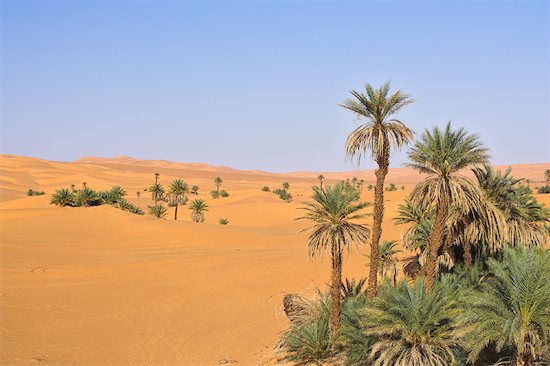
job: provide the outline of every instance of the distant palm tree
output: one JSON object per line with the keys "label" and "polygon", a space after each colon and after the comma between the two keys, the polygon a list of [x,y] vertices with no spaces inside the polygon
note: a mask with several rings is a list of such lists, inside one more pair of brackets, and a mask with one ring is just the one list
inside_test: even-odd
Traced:
{"label": "distant palm tree", "polygon": [[437,126],[431,131],[425,130],[421,138],[409,151],[409,167],[429,175],[429,177],[417,184],[411,193],[412,200],[418,202],[428,199],[432,202],[435,208],[435,219],[430,237],[430,250],[426,266],[426,288],[429,292],[433,287],[436,271],[436,266],[440,248],[443,242],[450,206],[458,207],[468,212],[473,207],[479,206],[483,198],[480,190],[472,181],[457,173],[466,168],[487,162],[488,158],[487,150],[479,140],[478,135],[468,135],[463,127],[453,132],[450,121],[442,132]]}
{"label": "distant palm tree", "polygon": [[375,171],[376,179],[374,209],[373,231],[370,256],[371,263],[369,277],[369,296],[374,297],[377,291],[377,272],[379,256],[379,243],[382,232],[382,224],[384,212],[384,181],[388,171],[391,148],[400,149],[413,140],[413,131],[407,127],[399,120],[392,117],[403,107],[414,102],[410,96],[399,91],[390,95],[390,83],[388,82],[378,89],[374,89],[371,85],[366,84],[366,94],[351,90],[352,97],[345,100],[341,106],[357,114],[358,118],[363,118],[367,121],[354,130],[346,140],[346,154],[351,157],[357,157],[358,163],[368,152],[379,166]]}
{"label": "distant palm tree", "polygon": [[216,191],[219,196],[219,193],[220,187],[223,181],[222,178],[218,177],[217,176],[214,180],[214,182],[216,186]]}
{"label": "distant palm tree", "polygon": [[286,191],[289,189],[290,185],[288,182],[283,182],[282,185],[283,189]]}
{"label": "distant palm tree", "polygon": [[515,351],[515,365],[520,366],[526,365],[545,364],[541,358],[544,351],[550,349],[550,289],[550,251],[518,248],[505,250],[501,261],[489,259],[488,264],[490,275],[487,281],[482,283],[480,290],[468,292],[463,299],[465,310],[460,314],[459,321],[462,330],[460,335],[466,340],[465,345],[469,353],[469,361],[473,364],[482,350],[490,343],[495,345],[497,353],[506,347],[512,347]]}
{"label": "distant palm tree", "polygon": [[160,174],[159,172],[155,172],[155,184],[158,184],[158,181]]}
{"label": "distant palm tree", "polygon": [[51,198],[50,203],[61,207],[70,206],[74,205],[74,193],[68,189],[64,188],[55,191]]}
{"label": "distant palm tree", "polygon": [[367,187],[368,191],[373,191],[371,190],[375,187],[371,184],[370,183]]}
{"label": "distant palm tree", "polygon": [[168,192],[168,196],[170,201],[175,207],[174,220],[177,220],[178,206],[185,203],[187,199],[186,198],[186,194],[189,190],[187,183],[180,179],[175,179],[171,184]]}
{"label": "distant palm tree", "polygon": [[85,188],[87,187],[87,182],[84,181],[82,184],[84,189]]}
{"label": "distant palm tree", "polygon": [[204,200],[200,198],[196,198],[195,200],[191,201],[190,205],[189,203],[189,208],[192,212],[191,217],[194,222],[203,222],[205,221],[205,217],[204,213],[208,211],[209,207],[208,206]]}
{"label": "distant palm tree", "polygon": [[126,191],[120,186],[115,186],[111,188],[111,192],[115,198],[117,200],[127,195]]}
{"label": "distant palm tree", "polygon": [[149,192],[151,192],[152,198],[152,199],[157,207],[159,201],[163,201],[164,199],[165,191],[164,187],[160,184],[159,183],[155,183],[149,187]]}
{"label": "distant palm tree", "polygon": [[101,198],[97,192],[87,187],[85,187],[77,191],[74,202],[78,206],[84,207],[95,206],[100,205],[102,201]]}
{"label": "distant palm tree", "polygon": [[323,184],[324,178],[323,174],[319,174],[321,175],[318,175],[317,179],[319,180],[321,190],[323,188]]}
{"label": "distant palm tree", "polygon": [[308,220],[314,225],[306,229],[311,232],[308,238],[308,251],[311,258],[325,250],[330,250],[332,261],[332,266],[330,292],[332,302],[330,324],[331,337],[335,336],[340,326],[341,301],[340,288],[342,281],[342,258],[344,249],[350,251],[353,244],[360,245],[367,242],[371,231],[366,225],[353,222],[366,217],[366,213],[359,212],[370,204],[360,201],[359,192],[342,183],[338,183],[334,187],[326,186],[323,190],[319,187],[313,187],[313,202],[302,202],[305,206],[301,208],[306,211],[305,215],[297,220]]}
{"label": "distant palm tree", "polygon": [[71,191],[74,192],[76,191],[75,186],[75,184],[71,184],[70,188],[71,186]]}
{"label": "distant palm tree", "polygon": [[139,191],[136,192],[138,198],[140,198],[141,192]]}
{"label": "distant palm tree", "polygon": [[458,345],[458,340],[454,335],[455,327],[454,320],[460,312],[453,289],[444,283],[438,283],[431,294],[425,291],[423,279],[419,279],[411,286],[405,281],[401,281],[395,287],[388,284],[381,286],[379,295],[368,303],[363,314],[364,334],[374,338],[370,356],[373,366],[422,366],[426,365],[435,366],[456,365],[454,351]]}
{"label": "distant palm tree", "polygon": [[546,185],[550,185],[550,169],[546,169],[548,170],[545,170],[545,175]]}

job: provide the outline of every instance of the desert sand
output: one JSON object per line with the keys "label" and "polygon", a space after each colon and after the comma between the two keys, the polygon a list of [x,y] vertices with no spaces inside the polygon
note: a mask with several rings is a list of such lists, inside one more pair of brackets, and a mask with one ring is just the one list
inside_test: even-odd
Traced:
{"label": "desert sand", "polygon": [[[273,348],[281,331],[288,325],[280,302],[285,293],[311,293],[316,285],[324,290],[329,277],[329,258],[312,260],[307,257],[306,234],[299,232],[308,224],[293,220],[300,215],[300,201],[307,199],[319,173],[309,172],[281,174],[161,161],[146,161],[123,157],[113,159],[85,158],[75,162],[56,162],[4,154],[0,159],[0,235],[1,242],[0,363],[6,365],[212,365],[235,362],[239,365],[257,365],[273,363]],[[187,208],[181,209],[178,221],[174,221],[172,208],[166,221],[148,215],[139,216],[107,206],[87,208],[59,208],[49,204],[50,195],[56,189],[84,183],[99,191],[119,184],[128,191],[128,200],[145,210],[152,202],[146,189],[153,182],[155,170],[160,173],[160,182],[166,186],[176,177],[200,186],[200,194],[211,207],[204,224],[192,223]],[[393,225],[397,207],[421,176],[407,169],[391,169],[387,181],[405,189],[386,193],[386,210],[382,240],[399,239],[403,227]],[[344,261],[344,278],[367,276],[367,245],[353,251]],[[550,163],[513,165],[513,176],[529,178],[532,186],[541,185],[544,170],[550,168]],[[284,180],[290,183],[294,201],[286,204],[273,194],[260,191],[262,186],[278,187]],[[375,180],[372,170],[346,173],[323,173],[328,183],[354,176],[371,183]],[[214,200],[208,196],[216,176],[224,178],[223,187],[231,197]],[[45,196],[26,197],[27,189],[45,190]],[[550,206],[550,195],[537,195],[538,200]],[[372,201],[372,193],[364,189],[363,200]],[[229,220],[229,226],[216,223],[222,216]]]}

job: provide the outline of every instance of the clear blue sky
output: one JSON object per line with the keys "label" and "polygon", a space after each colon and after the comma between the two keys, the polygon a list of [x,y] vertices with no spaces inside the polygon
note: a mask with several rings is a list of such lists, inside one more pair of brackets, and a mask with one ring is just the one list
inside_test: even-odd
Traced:
{"label": "clear blue sky", "polygon": [[[345,161],[343,142],[356,125],[353,114],[337,106],[352,89],[362,89],[367,82],[376,85],[390,79],[393,86],[411,94],[418,100],[399,116],[419,134],[425,128],[450,121],[482,136],[496,164],[550,161],[550,15],[549,2],[262,2],[67,2],[1,1],[1,90],[2,152],[68,161],[87,155],[110,157],[118,155],[189,162],[197,161],[240,168],[280,171],[312,170],[321,171],[349,170],[356,165]],[[405,152],[394,156],[392,167],[406,162]],[[371,168],[373,163],[365,161],[361,167]]]}

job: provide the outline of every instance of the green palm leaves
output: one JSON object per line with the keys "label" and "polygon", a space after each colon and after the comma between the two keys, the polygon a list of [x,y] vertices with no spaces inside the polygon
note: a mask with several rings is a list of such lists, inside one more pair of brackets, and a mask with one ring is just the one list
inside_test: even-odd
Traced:
{"label": "green palm leaves", "polygon": [[470,291],[463,300],[469,309],[460,315],[460,323],[462,327],[462,335],[466,336],[466,348],[469,352],[469,361],[474,362],[478,357],[481,351],[490,343],[494,344],[498,353],[505,347],[514,347],[517,365],[533,365],[550,346],[550,250],[542,251],[534,249],[518,249],[503,252],[502,262],[490,258],[488,264],[492,277],[481,285],[480,291]]}
{"label": "green palm leaves", "polygon": [[445,283],[438,283],[431,293],[425,291],[423,280],[417,280],[412,286],[403,280],[394,287],[387,283],[380,288],[378,296],[368,303],[361,318],[363,322],[365,335],[375,337],[370,356],[374,366],[446,366],[454,364],[455,359],[454,350],[458,344],[457,340],[453,333],[455,329],[453,321],[460,312],[453,289]]}
{"label": "green palm leaves", "polygon": [[191,201],[189,205],[188,206],[189,210],[191,210],[191,215],[192,221],[197,222],[204,222],[205,220],[205,212],[209,211],[209,207],[207,204],[203,199],[199,198],[195,199],[195,200]]}
{"label": "green palm leaves", "polygon": [[186,182],[180,179],[175,179],[171,184],[169,188],[168,194],[168,198],[171,205],[175,207],[174,220],[177,220],[178,209],[179,205],[185,204],[187,201],[186,193],[189,193],[189,188]]}
{"label": "green palm leaves", "polygon": [[70,206],[74,205],[74,193],[68,189],[64,188],[63,189],[59,189],[55,191],[51,198],[50,203],[61,207]]}

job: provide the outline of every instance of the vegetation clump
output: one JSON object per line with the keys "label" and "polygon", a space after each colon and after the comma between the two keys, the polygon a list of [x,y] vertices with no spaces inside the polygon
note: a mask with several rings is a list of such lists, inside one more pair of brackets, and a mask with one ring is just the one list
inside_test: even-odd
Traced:
{"label": "vegetation clump", "polygon": [[229,224],[229,220],[226,218],[220,218],[218,221],[219,224],[221,225],[225,225]]}
{"label": "vegetation clump", "polygon": [[195,198],[189,205],[189,210],[191,210],[191,218],[193,222],[199,222],[201,223],[205,221],[205,212],[209,211],[209,207],[206,202],[202,199],[200,198]]}
{"label": "vegetation clump", "polygon": [[30,188],[27,192],[27,196],[37,196],[44,195],[47,194],[43,191],[38,191],[31,189]]}
{"label": "vegetation clump", "polygon": [[270,187],[268,186],[263,186],[261,190],[264,192],[270,192]]}
{"label": "vegetation clump", "polygon": [[149,214],[157,218],[158,219],[163,219],[166,217],[167,213],[167,209],[165,206],[161,205],[155,205],[151,206],[148,206],[149,210]]}

